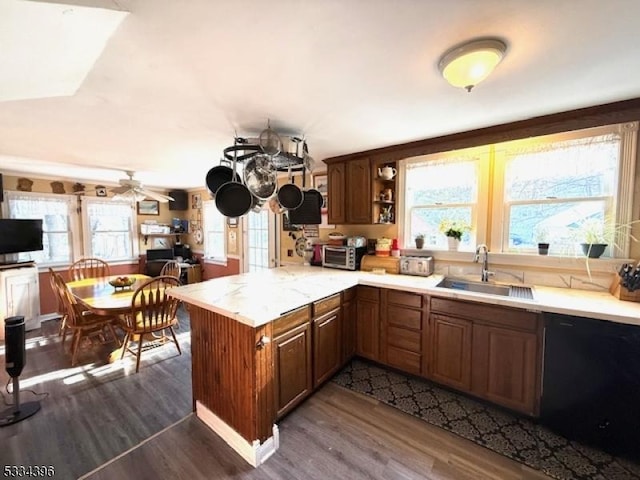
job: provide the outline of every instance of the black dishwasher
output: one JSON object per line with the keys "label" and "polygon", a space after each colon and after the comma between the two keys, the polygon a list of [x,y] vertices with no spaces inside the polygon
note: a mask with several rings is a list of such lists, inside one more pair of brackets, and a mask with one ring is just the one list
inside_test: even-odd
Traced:
{"label": "black dishwasher", "polygon": [[568,438],[597,447],[612,454],[640,460],[640,327],[593,319],[556,314],[545,314],[545,332],[543,386],[541,410],[541,423]]}

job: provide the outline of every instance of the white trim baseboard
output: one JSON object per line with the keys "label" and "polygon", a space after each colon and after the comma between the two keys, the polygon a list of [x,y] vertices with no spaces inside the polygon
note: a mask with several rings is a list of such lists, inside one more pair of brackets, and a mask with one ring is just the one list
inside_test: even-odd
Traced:
{"label": "white trim baseboard", "polygon": [[201,420],[218,435],[242,457],[246,461],[255,468],[265,462],[279,447],[279,431],[277,425],[273,424],[272,436],[261,444],[257,439],[250,443],[231,427],[200,402],[196,400],[196,415]]}

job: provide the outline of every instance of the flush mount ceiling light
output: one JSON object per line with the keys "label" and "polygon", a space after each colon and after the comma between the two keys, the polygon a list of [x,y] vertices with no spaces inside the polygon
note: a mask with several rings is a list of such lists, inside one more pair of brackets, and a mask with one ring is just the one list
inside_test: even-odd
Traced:
{"label": "flush mount ceiling light", "polygon": [[438,64],[439,69],[444,78],[453,86],[463,88],[470,92],[473,87],[488,77],[503,58],[507,48],[504,42],[496,38],[487,38],[471,41],[455,47],[445,53],[441,58]]}

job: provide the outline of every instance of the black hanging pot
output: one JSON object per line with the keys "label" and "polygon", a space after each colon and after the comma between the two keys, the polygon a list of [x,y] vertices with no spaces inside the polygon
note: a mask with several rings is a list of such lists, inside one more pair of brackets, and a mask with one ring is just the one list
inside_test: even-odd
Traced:
{"label": "black hanging pot", "polygon": [[232,171],[232,179],[228,182],[219,187],[215,196],[215,202],[218,209],[224,216],[231,217],[240,217],[248,213],[253,205],[254,198],[249,190],[238,178],[236,174],[236,158],[237,154],[235,150]]}
{"label": "black hanging pot", "polygon": [[206,176],[206,185],[211,195],[215,196],[220,187],[226,183],[232,181],[233,177],[233,171],[231,167],[226,165],[221,164],[210,169]]}

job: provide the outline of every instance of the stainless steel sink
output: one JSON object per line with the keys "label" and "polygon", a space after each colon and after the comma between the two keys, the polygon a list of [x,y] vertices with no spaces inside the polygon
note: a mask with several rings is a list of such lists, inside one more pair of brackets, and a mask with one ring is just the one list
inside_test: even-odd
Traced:
{"label": "stainless steel sink", "polygon": [[494,295],[526,299],[533,299],[533,293],[531,287],[515,285],[503,285],[479,282],[474,282],[460,279],[445,277],[441,282],[436,285],[438,287],[457,290]]}

